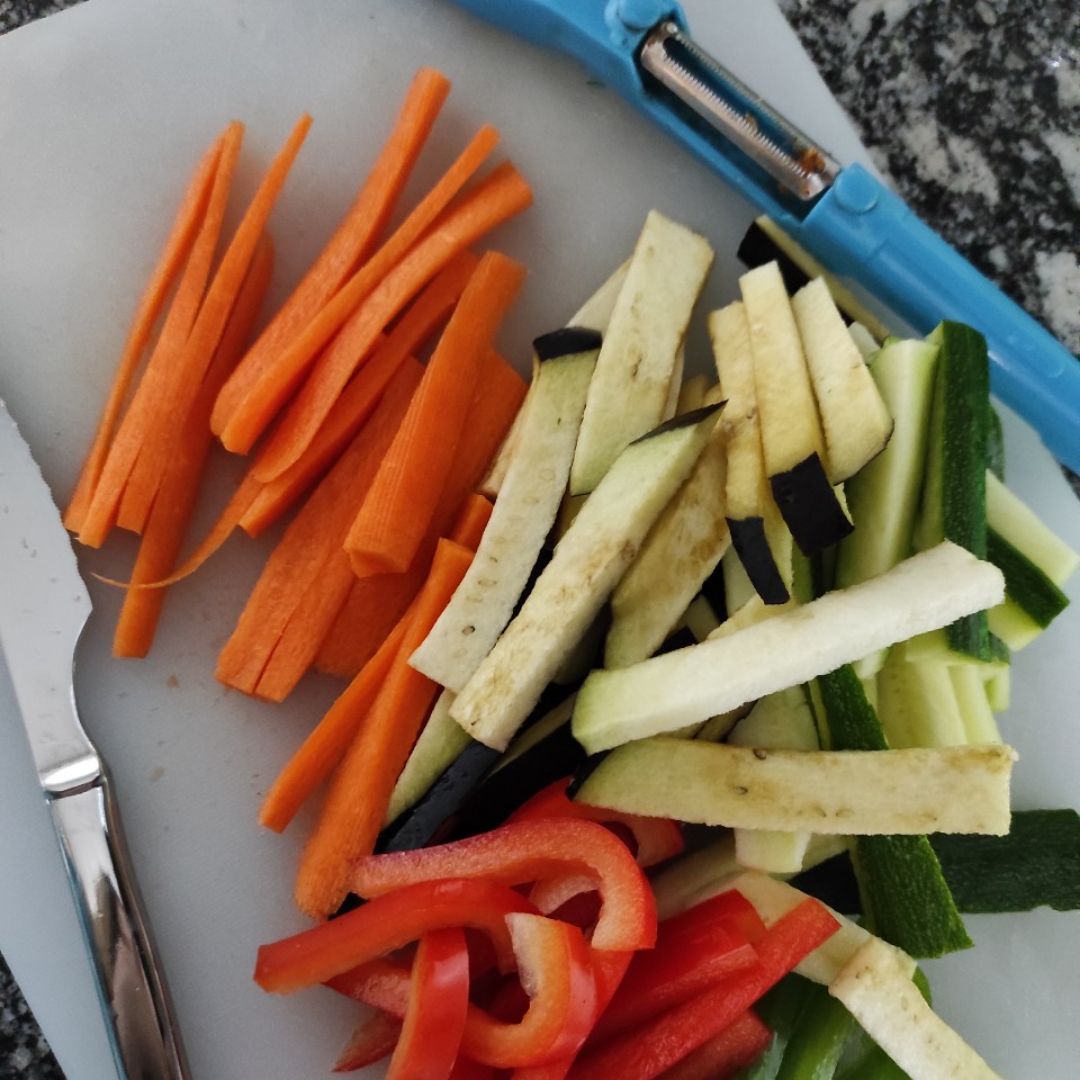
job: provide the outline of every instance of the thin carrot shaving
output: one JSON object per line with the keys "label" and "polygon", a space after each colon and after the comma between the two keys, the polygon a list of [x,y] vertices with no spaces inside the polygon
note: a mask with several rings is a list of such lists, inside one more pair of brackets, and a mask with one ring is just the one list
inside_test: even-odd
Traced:
{"label": "thin carrot shaving", "polygon": [[361,263],[368,258],[379,239],[428,138],[450,90],[450,81],[435,69],[421,68],[414,76],[390,134],[353,203],[326,246],[227,381],[214,408],[210,424],[215,434],[220,435],[233,413],[262,372],[301,331]]}
{"label": "thin carrot shaving", "polygon": [[[196,571],[223,546],[238,526],[254,539],[286,513],[326,472],[370,416],[388,384],[413,351],[422,346],[452,310],[479,259],[469,252],[462,252],[426,287],[382,342],[369,363],[351,381],[311,445],[299,461],[277,479],[264,486],[250,469],[203,540],[168,578],[158,582],[141,584],[143,588],[163,587],[177,583]],[[122,586],[130,584],[116,581],[110,583]]]}
{"label": "thin carrot shaving", "polygon": [[389,446],[423,373],[418,361],[402,365],[371,419],[360,431],[347,450],[315,490],[270,557],[231,636],[218,659],[217,676],[223,683],[253,694],[280,638],[308,591],[320,589],[320,579],[332,552],[340,549],[350,516],[355,512],[377,470],[379,461]]}
{"label": "thin carrot shaving", "polygon": [[92,443],[64,516],[64,525],[73,532],[78,533],[102,471],[122,409],[150,339],[154,325],[163,309],[171,286],[190,252],[200,225],[205,216],[224,141],[222,133],[205,153],[186,189],[162,252],[138,303]]}
{"label": "thin carrot shaving", "polygon": [[266,449],[258,475],[268,481],[290,466],[309,444],[358,365],[366,358],[377,335],[447,262],[501,222],[526,208],[532,200],[531,188],[509,163],[497,168],[444,215],[432,230],[387,273],[367,296],[361,305],[339,302],[349,289],[347,284],[311,324],[289,352],[310,359],[347,320],[340,338],[342,346],[321,357],[283,417]]}
{"label": "thin carrot shaving", "polygon": [[448,602],[470,565],[473,553],[445,539],[438,546],[430,574],[419,597],[385,681],[336,772],[316,826],[303,852],[294,894],[301,911],[322,918],[334,911],[347,893],[351,861],[372,851],[395,783],[438,690],[438,685],[408,666],[408,657],[418,647]]}
{"label": "thin carrot shaving", "polygon": [[[220,387],[242,354],[271,279],[274,247],[267,236],[259,248],[244,281],[204,381],[186,420],[143,534],[133,574],[133,581],[154,581],[168,573],[174,563],[194,509],[206,460],[213,441],[209,426],[209,414]],[[113,641],[114,657],[144,657],[151,647],[166,595],[165,590],[132,590],[127,593]]]}
{"label": "thin carrot shaving", "polygon": [[501,321],[526,276],[523,266],[500,254],[491,251],[482,258],[426,368],[422,382],[344,543],[358,577],[405,570],[411,564],[428,530],[448,476],[478,382],[479,373]]}
{"label": "thin carrot shaving", "polygon": [[[224,446],[236,452],[246,453],[303,381],[322,348],[327,345],[364,298],[374,290],[428,230],[492,151],[499,137],[494,128],[483,126],[449,169],[373,256],[359,268],[306,326],[302,332],[266,366],[234,409],[220,436]],[[354,345],[348,333],[334,351],[340,357],[335,363],[347,368],[344,382],[370,349],[374,336],[365,339],[362,350]],[[442,263],[432,266],[430,273],[406,294],[396,297],[396,303],[373,329],[381,331],[420,286],[439,269]],[[300,451],[275,467],[280,473]],[[470,239],[455,250],[468,246]]]}
{"label": "thin carrot shaving", "polygon": [[81,525],[78,538],[85,546],[100,547],[117,520],[126,486],[147,439],[156,434],[152,422],[160,411],[173,368],[184,349],[202,302],[214,252],[219,239],[226,206],[244,133],[243,125],[233,122],[227,129],[222,140],[222,149],[206,211],[160,333],[142,376],[116,433]]}
{"label": "thin carrot shaving", "polygon": [[350,746],[385,680],[404,638],[409,616],[405,614],[385,637],[381,645],[286,764],[266,795],[259,816],[260,824],[277,832],[284,830],[307,799],[330,775]]}
{"label": "thin carrot shaving", "polygon": [[311,117],[305,113],[298,121],[281,149],[267,170],[221,260],[184,347],[169,371],[169,377],[159,402],[158,412],[141,448],[138,460],[125,488],[121,519],[128,518],[134,524],[145,520],[169,460],[169,447],[184,413],[197,393],[254,254],[259,239],[312,123]]}

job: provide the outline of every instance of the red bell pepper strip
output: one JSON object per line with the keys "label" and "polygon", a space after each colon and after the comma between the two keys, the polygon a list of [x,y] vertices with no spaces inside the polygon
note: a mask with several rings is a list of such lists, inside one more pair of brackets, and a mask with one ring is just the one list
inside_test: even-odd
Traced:
{"label": "red bell pepper strip", "polygon": [[663,1080],[723,1080],[754,1063],[766,1049],[772,1037],[771,1031],[751,1010],[747,1010],[728,1027],[663,1074]]}
{"label": "red bell pepper strip", "polygon": [[725,1029],[808,954],[830,937],[839,928],[836,919],[817,901],[808,899],[778,920],[757,945],[758,963],[755,967],[728,977],[708,990],[631,1031],[618,1036],[579,1058],[569,1074],[572,1080],[653,1080]]}
{"label": "red bell pepper strip", "polygon": [[506,823],[547,818],[576,818],[624,826],[632,834],[636,847],[636,860],[642,868],[654,866],[681,853],[685,846],[679,824],[671,819],[630,814],[611,809],[591,806],[571,800],[566,793],[571,777],[566,777],[553,783],[540,791],[516,810]]}
{"label": "red bell pepper strip", "polygon": [[[591,922],[596,922],[602,905],[602,901],[596,889],[595,879],[590,875],[577,874],[538,881],[529,891],[528,897],[544,915],[554,916],[556,912],[566,909],[573,915],[576,909],[579,916],[583,916],[591,906],[597,910],[597,915]],[[564,920],[579,925],[578,920],[572,917]]]}
{"label": "red bell pepper strip", "polygon": [[653,947],[656,933],[655,901],[648,882],[624,844],[602,826],[591,821],[570,819],[544,819],[507,825],[487,833],[435,847],[364,857],[356,861],[350,883],[352,890],[365,897],[379,897],[405,885],[447,878],[482,878],[508,887],[560,876],[589,874],[604,900],[591,944],[596,949],[626,951]]}
{"label": "red bell pepper strip", "polygon": [[708,899],[662,922],[658,931],[658,937],[669,943],[681,942],[689,944],[703,936],[708,937],[717,924],[721,923],[736,931],[752,944],[756,944],[766,933],[766,926],[755,908],[739,891],[732,889]]}
{"label": "red bell pepper strip", "polygon": [[544,1064],[570,1057],[583,1045],[596,1020],[596,987],[589,947],[578,928],[540,916],[525,914],[507,915],[521,982],[529,994],[529,1006],[519,1023],[501,1023],[480,1010],[471,1011],[461,1044],[462,1052],[471,1059],[500,1069]]}
{"label": "red bell pepper strip", "polygon": [[377,1062],[389,1056],[394,1050],[402,1030],[401,1020],[382,1012],[376,1013],[360,1021],[332,1070],[338,1073],[355,1071]]}
{"label": "red bell pepper strip", "polygon": [[[593,950],[592,956],[594,977],[596,982],[596,996],[597,1016],[602,1015],[615,994],[631,963],[634,953]],[[564,1080],[574,1063],[574,1057],[568,1057],[552,1064],[516,1069],[510,1080]]]}
{"label": "red bell pepper strip", "polygon": [[400,1019],[406,1015],[410,986],[410,968],[385,958],[378,958],[359,965],[328,980],[326,985],[341,994]]}
{"label": "red bell pepper strip", "polygon": [[487,931],[507,966],[513,962],[513,947],[505,920],[506,914],[536,911],[530,903],[514,890],[483,880],[447,880],[418,883],[378,898],[338,918],[282,940],[259,948],[254,979],[267,992],[287,993],[322,983],[361,964],[392,952],[434,930],[450,927],[471,927]]}
{"label": "red bell pepper strip", "polygon": [[[570,925],[534,915],[506,915],[522,985],[529,987],[523,1017],[515,1022],[501,1020],[475,1005],[469,1004],[460,1051],[474,1061],[505,1069],[572,1058],[590,1033],[596,1019],[598,990],[606,1004],[629,960],[629,954],[590,952],[580,931]],[[328,980],[329,987],[396,1017],[406,1015],[411,985],[409,971],[396,962],[378,958]]]}
{"label": "red bell pepper strip", "polygon": [[450,1075],[459,1051],[466,1023],[469,987],[469,964],[464,933],[456,927],[426,933],[420,943],[412,969],[409,998],[401,1034],[390,1063],[386,1080],[446,1080]]}
{"label": "red bell pepper strip", "polygon": [[595,1036],[602,1040],[636,1027],[704,991],[730,975],[754,967],[758,959],[754,947],[735,930],[717,922],[711,928],[711,933],[687,941],[669,940],[662,923],[655,949],[636,954],[618,991],[596,1027]]}

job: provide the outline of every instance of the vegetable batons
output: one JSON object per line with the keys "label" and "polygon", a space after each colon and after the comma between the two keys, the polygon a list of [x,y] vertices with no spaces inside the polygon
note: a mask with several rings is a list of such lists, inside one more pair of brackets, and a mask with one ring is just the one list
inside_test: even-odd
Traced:
{"label": "vegetable batons", "polygon": [[919,835],[928,832],[1006,835],[1010,826],[1009,784],[1015,752],[1007,746],[959,747],[873,751],[817,751],[767,750],[658,736],[622,746],[604,758],[586,780],[577,796],[581,802],[647,816],[672,817],[680,821],[755,830],[809,831],[847,835]]}
{"label": "vegetable batons", "polygon": [[654,521],[689,474],[716,424],[715,407],[692,412],[659,428],[624,449],[558,545],[522,607],[453,704],[451,715],[476,739],[499,750],[505,748],[571,650],[581,638],[634,558]]}
{"label": "vegetable batons", "polygon": [[575,735],[591,753],[656,734],[669,732],[833,670],[876,649],[950,623],[963,615],[998,604],[1004,596],[1004,579],[998,569],[948,542],[911,558],[873,580],[826,595],[734,633],[613,671],[594,671],[586,679],[578,695],[573,723]]}
{"label": "vegetable batons", "polygon": [[853,476],[886,446],[893,428],[893,422],[881,394],[824,281],[817,277],[792,297],[792,307],[805,354],[824,434],[827,472],[832,483],[839,483]]}
{"label": "vegetable batons", "polygon": [[461,692],[508,623],[554,521],[566,485],[587,394],[602,336],[593,330],[572,327],[547,334],[533,342],[537,368],[514,451],[491,518],[470,569],[449,604],[410,661],[412,666],[449,689]]}
{"label": "vegetable batons", "polygon": [[852,525],[833,490],[825,465],[825,447],[807,363],[792,308],[778,266],[771,262],[740,277],[740,284],[753,357],[756,398],[766,470],[776,503],[801,550],[809,556],[834,544],[852,531]]}
{"label": "vegetable batons", "polygon": [[767,483],[754,381],[754,362],[744,304],[738,300],[709,316],[708,324],[721,391],[727,402],[721,420],[726,449],[725,512],[733,547],[753,587],[766,604],[783,604],[788,600],[791,583],[791,535],[781,519]]}
{"label": "vegetable batons", "polygon": [[654,429],[663,419],[690,316],[712,262],[713,250],[703,238],[652,210],[646,219],[612,313],[589,391],[570,478],[571,494],[584,494],[594,490],[622,450],[630,443]]}
{"label": "vegetable batons", "polygon": [[[730,536],[724,514],[725,451],[721,424],[716,425],[692,472],[655,523],[633,564],[616,588],[611,599],[612,621],[605,644],[605,665],[609,668],[625,666],[651,656],[660,646],[716,567],[730,543]],[[705,396],[705,405],[721,404],[720,392],[714,389]]]}

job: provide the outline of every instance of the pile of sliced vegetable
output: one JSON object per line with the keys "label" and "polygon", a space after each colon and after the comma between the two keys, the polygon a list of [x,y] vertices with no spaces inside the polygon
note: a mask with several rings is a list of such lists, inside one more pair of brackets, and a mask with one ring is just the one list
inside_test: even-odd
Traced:
{"label": "pile of sliced vegetable", "polygon": [[[740,297],[707,317],[716,377],[684,376],[686,333],[714,257],[707,240],[653,210],[631,254],[566,323],[535,338],[529,386],[493,348],[500,324],[523,284],[523,266],[473,244],[532,200],[527,182],[507,162],[476,178],[499,136],[485,125],[404,217],[399,199],[450,89],[442,74],[419,71],[384,147],[338,230],[264,330],[248,344],[273,268],[267,222],[311,121],[301,118],[226,243],[222,229],[244,129],[231,123],[199,163],[136,315],[97,434],[64,520],[82,543],[99,547],[116,527],[142,537],[113,648],[118,657],[148,652],[168,587],[197,570],[238,528],[252,537],[292,514],[218,659],[217,678],[242,692],[281,702],[311,669],[349,680],[266,793],[260,823],[279,832],[325,787],[296,876],[296,905],[318,924],[259,950],[255,981],[279,994],[324,984],[366,1007],[335,1068],[346,1072],[388,1058],[392,1078],[549,1077],[993,1077],[990,1067],[933,1012],[917,961],[971,946],[961,913],[1080,908],[1080,819],[1071,809],[1011,814],[1008,789],[1016,752],[1002,743],[995,716],[1009,705],[1009,654],[1036,639],[1068,603],[1061,587],[1080,561],[1005,485],[1001,425],[990,404],[985,341],[974,328],[946,322],[924,340],[900,339],[768,220],[757,221],[741,247]],[[179,559],[213,438],[252,463],[207,535]]]}

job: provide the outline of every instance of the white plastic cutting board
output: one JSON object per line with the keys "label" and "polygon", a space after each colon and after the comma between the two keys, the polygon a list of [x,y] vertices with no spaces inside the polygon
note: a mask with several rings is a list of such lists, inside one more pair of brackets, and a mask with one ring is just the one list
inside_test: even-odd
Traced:
{"label": "white plastic cutting board", "polygon": [[[646,210],[656,206],[708,235],[719,253],[708,302],[732,296],[738,269],[732,252],[752,212],[711,176],[573,65],[488,29],[445,2],[422,0],[95,0],[0,40],[0,388],[60,498],[66,498],[87,443],[136,297],[196,155],[228,118],[239,117],[250,125],[241,178],[245,190],[303,108],[317,120],[274,220],[279,297],[322,243],[364,173],[416,66],[434,63],[456,84],[415,187],[418,191],[482,119],[501,126],[505,150],[536,185],[536,206],[497,237],[498,245],[527,262],[532,274],[502,344],[522,364],[530,337],[559,323],[628,251]],[[335,693],[330,680],[309,679],[286,705],[277,708],[225,693],[213,680],[214,660],[269,547],[238,539],[170,599],[152,659],[142,663],[107,658],[118,596],[91,581],[96,613],[80,656],[78,687],[84,719],[112,765],[142,887],[167,967],[195,1076],[203,1080],[287,1080],[324,1075],[351,1027],[352,1009],[329,992],[270,999],[250,982],[256,946],[303,926],[289,899],[304,819],[283,839],[257,829],[256,810],[271,777]],[[105,1080],[112,1072],[70,902],[6,679],[0,670],[0,945],[71,1080]],[[1080,917],[1044,914],[971,921],[980,949],[933,967],[939,1006],[1006,1076],[1072,1076],[1080,1021]],[[844,160],[868,159],[778,10],[761,0],[686,0],[696,37]],[[1015,702],[1003,728],[1023,752],[1016,783],[1018,806],[1070,804],[1080,757],[1073,731],[1080,688],[1080,605],[1016,662]],[[1080,545],[1080,512],[1062,479],[1030,433],[1008,424],[1010,480],[1053,525]],[[83,569],[124,576],[133,547],[122,538],[83,561]],[[222,459],[218,473],[220,498],[237,463]],[[699,336],[694,366],[706,366]]]}

